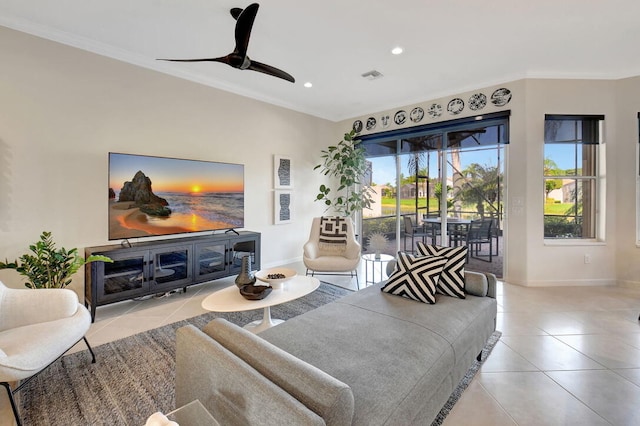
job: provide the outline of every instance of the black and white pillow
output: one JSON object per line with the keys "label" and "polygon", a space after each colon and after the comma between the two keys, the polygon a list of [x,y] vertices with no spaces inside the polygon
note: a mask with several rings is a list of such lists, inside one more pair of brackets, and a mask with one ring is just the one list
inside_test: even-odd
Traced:
{"label": "black and white pillow", "polygon": [[464,299],[465,295],[464,284],[465,284],[464,275],[464,269],[467,253],[467,246],[451,247],[444,247],[424,244],[420,240],[417,244],[418,254],[424,256],[432,256],[445,257],[447,262],[439,278],[437,286],[437,292],[450,296]]}
{"label": "black and white pillow", "polygon": [[438,279],[447,261],[446,257],[430,256],[416,256],[402,252],[398,252],[396,267],[387,282],[381,290],[384,292],[405,297],[425,303],[436,304],[435,296]]}

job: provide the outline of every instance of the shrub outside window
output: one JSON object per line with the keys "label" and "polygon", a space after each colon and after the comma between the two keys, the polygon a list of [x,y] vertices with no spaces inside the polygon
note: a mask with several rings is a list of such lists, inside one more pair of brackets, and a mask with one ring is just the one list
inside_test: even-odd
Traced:
{"label": "shrub outside window", "polygon": [[600,144],[602,143],[602,130],[603,116],[546,115],[544,133],[544,239],[596,239],[598,235],[598,220],[597,216],[600,186],[598,174]]}

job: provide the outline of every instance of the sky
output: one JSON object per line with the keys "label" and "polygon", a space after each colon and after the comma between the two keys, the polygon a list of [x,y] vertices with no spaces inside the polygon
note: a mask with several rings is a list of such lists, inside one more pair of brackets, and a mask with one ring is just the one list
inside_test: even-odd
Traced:
{"label": "sky", "polygon": [[244,165],[224,163],[135,155],[114,153],[109,154],[109,187],[119,193],[125,181],[131,181],[137,171],[141,171],[152,181],[152,191],[157,192],[185,192],[189,193],[208,192],[242,192],[244,187]]}

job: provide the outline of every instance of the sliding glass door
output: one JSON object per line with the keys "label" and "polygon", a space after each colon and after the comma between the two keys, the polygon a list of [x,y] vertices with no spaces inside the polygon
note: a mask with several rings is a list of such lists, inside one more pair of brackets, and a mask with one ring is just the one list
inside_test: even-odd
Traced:
{"label": "sliding glass door", "polygon": [[[468,250],[474,250],[470,258],[475,270],[486,270],[502,275],[502,248],[504,169],[505,148],[508,132],[506,119],[464,123],[448,128],[389,137],[363,141],[372,167],[372,182],[377,193],[374,208],[363,211],[361,234],[365,251],[375,251],[368,242],[379,241],[381,237],[370,238],[379,233],[387,240],[382,252],[393,255],[398,251],[414,251],[418,241],[447,246],[468,245]],[[482,221],[483,227],[482,243],[475,243],[469,236],[472,227],[478,228]]]}

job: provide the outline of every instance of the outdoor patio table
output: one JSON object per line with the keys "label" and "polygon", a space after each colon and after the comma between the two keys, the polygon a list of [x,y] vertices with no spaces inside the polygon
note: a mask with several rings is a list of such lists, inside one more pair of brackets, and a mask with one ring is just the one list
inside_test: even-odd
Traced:
{"label": "outdoor patio table", "polygon": [[[447,218],[447,227],[448,245],[458,246],[462,240],[463,241],[471,221],[470,219],[451,218]],[[423,226],[426,232],[431,231],[431,235],[432,241],[435,241],[436,231],[437,227],[434,225],[440,225],[442,220],[439,218],[430,217],[428,218],[423,218]]]}

